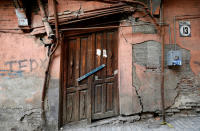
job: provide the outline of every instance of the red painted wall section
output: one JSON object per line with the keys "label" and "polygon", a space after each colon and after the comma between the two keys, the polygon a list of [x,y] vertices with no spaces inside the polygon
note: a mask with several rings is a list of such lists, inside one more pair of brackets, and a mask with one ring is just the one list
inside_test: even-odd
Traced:
{"label": "red painted wall section", "polygon": [[130,42],[131,38],[130,40],[131,30],[133,29],[125,27],[119,29],[119,55],[118,61],[119,75],[119,88],[120,106],[120,114],[131,115],[129,114],[137,113],[142,111],[141,104],[140,106],[139,100],[136,94],[135,88],[132,87],[132,46]]}
{"label": "red painted wall section", "polygon": [[[103,8],[111,6],[111,4],[101,2],[93,1],[88,1],[84,0],[86,1],[80,0],[57,0],[58,4],[57,3],[58,7],[57,5],[58,12],[63,13],[61,12],[68,11],[76,11],[80,9],[80,8],[84,11],[92,10],[100,8]],[[52,16],[53,14],[53,9],[51,0],[49,0],[49,15]]]}
{"label": "red painted wall section", "polygon": [[1,0],[0,9],[1,14],[0,15],[0,29],[14,29],[18,28],[18,23],[17,18],[15,12],[15,8],[12,0]]}
{"label": "red painted wall section", "polygon": [[[120,27],[119,30],[119,72],[120,78],[119,82],[120,96],[120,108],[121,113],[130,114],[142,111],[141,110],[141,107],[138,101],[137,95],[133,86],[132,85],[132,80],[133,76],[132,71],[132,45],[141,43],[147,41],[156,41],[161,43],[161,37],[159,33],[155,34],[151,34],[135,33],[132,32],[132,27],[129,20],[121,22],[121,26],[130,26],[128,27]],[[185,19],[191,22],[191,37],[180,37],[179,32],[179,25],[177,19],[176,26],[176,43],[181,47],[186,49],[190,51],[191,58],[190,61],[190,65],[191,69],[196,75],[200,75],[200,46],[199,42],[200,38],[200,28],[199,26],[200,22],[200,18],[196,19]],[[173,20],[174,16],[179,15],[200,15],[200,0],[175,0],[169,0],[164,2],[164,19],[166,24],[170,24],[171,31],[172,43],[174,42],[173,35]],[[169,42],[168,26],[165,26],[165,44],[168,44]],[[143,73],[146,69],[139,65],[135,67],[138,75]],[[142,21],[154,23],[152,19],[148,16],[139,20],[143,20]],[[135,17],[142,16],[146,15],[142,12],[138,12],[133,15]],[[149,84],[147,80],[146,85],[143,81],[147,88]],[[127,108],[122,109],[126,105]],[[142,76],[146,78],[149,76]],[[129,101],[131,99],[134,101]],[[159,22],[159,19],[156,20]],[[144,78],[140,78],[141,80]]]}
{"label": "red painted wall section", "polygon": [[[188,16],[177,17],[178,20],[179,18],[181,19],[176,21],[176,43],[181,46],[181,47],[189,50],[191,54],[191,58],[190,65],[193,72],[197,75],[200,73],[200,46],[199,42],[200,36],[200,25],[199,27],[200,21],[200,1],[198,0],[177,0],[175,1],[171,0],[164,3],[164,10],[165,22],[170,24],[170,26],[172,30],[172,41],[174,44],[174,37],[173,39],[174,33],[174,29],[173,31],[174,26],[173,25],[173,21],[175,16],[188,15],[199,15],[195,18],[196,17],[186,17]],[[190,21],[191,25],[191,37],[180,37],[179,28],[179,21]],[[166,37],[165,39],[166,43],[169,43],[168,38],[167,27],[166,30]]]}
{"label": "red painted wall section", "polygon": [[[46,50],[39,40],[34,37],[29,35],[15,34],[5,33],[1,33],[0,36],[0,40],[2,45],[0,48],[0,60],[1,58],[0,64],[0,68],[2,76],[0,76],[1,77],[15,77],[26,76],[26,75],[30,76],[34,76],[43,77],[45,68],[46,68],[47,62]],[[9,75],[8,73],[13,73]],[[2,74],[5,73],[5,75]]]}

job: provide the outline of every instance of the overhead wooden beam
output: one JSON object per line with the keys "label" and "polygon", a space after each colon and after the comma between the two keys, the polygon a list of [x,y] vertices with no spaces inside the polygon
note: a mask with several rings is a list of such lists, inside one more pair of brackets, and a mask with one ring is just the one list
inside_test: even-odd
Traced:
{"label": "overhead wooden beam", "polygon": [[[109,7],[103,8],[92,10],[90,10],[82,12],[80,11],[79,13],[78,11],[76,12],[63,13],[63,14],[58,16],[59,23],[60,25],[67,24],[68,24],[81,21],[86,20],[97,18],[105,16],[117,14],[121,13],[130,12],[134,12],[135,10],[135,8],[126,4],[120,3],[116,3],[118,4],[113,4],[113,5]],[[54,17],[48,17],[48,21],[52,24],[55,22],[54,19]]]}

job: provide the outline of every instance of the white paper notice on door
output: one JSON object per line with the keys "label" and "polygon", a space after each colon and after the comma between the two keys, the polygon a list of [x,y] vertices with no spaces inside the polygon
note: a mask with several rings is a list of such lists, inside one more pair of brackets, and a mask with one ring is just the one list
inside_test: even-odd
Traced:
{"label": "white paper notice on door", "polygon": [[96,49],[96,54],[97,56],[101,56],[101,50],[100,49]]}
{"label": "white paper notice on door", "polygon": [[107,53],[105,49],[103,49],[103,57],[107,58]]}

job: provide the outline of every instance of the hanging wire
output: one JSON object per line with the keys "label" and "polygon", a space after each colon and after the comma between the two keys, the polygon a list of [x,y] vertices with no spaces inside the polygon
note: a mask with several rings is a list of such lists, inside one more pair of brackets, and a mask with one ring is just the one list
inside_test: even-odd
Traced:
{"label": "hanging wire", "polygon": [[174,50],[176,50],[176,16],[174,16]]}
{"label": "hanging wire", "polygon": [[168,31],[169,35],[169,38],[170,50],[172,50],[172,46],[171,37],[171,28],[169,23],[169,28],[168,29],[169,33]]}

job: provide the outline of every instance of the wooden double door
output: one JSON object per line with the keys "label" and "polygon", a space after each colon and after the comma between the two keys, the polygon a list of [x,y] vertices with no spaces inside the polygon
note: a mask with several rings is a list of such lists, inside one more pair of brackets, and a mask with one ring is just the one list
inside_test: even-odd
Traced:
{"label": "wooden double door", "polygon": [[[117,83],[118,69],[118,55],[117,34],[117,30],[110,30],[108,31],[102,31],[70,37],[67,37],[64,41],[63,52],[64,50],[64,75],[64,80],[63,109],[63,122],[68,123],[75,122],[83,120],[96,120],[114,116],[118,115],[119,110],[118,101],[118,87]],[[77,79],[82,76],[94,69],[102,65],[103,64],[107,65],[102,69],[88,77],[78,82]]]}

